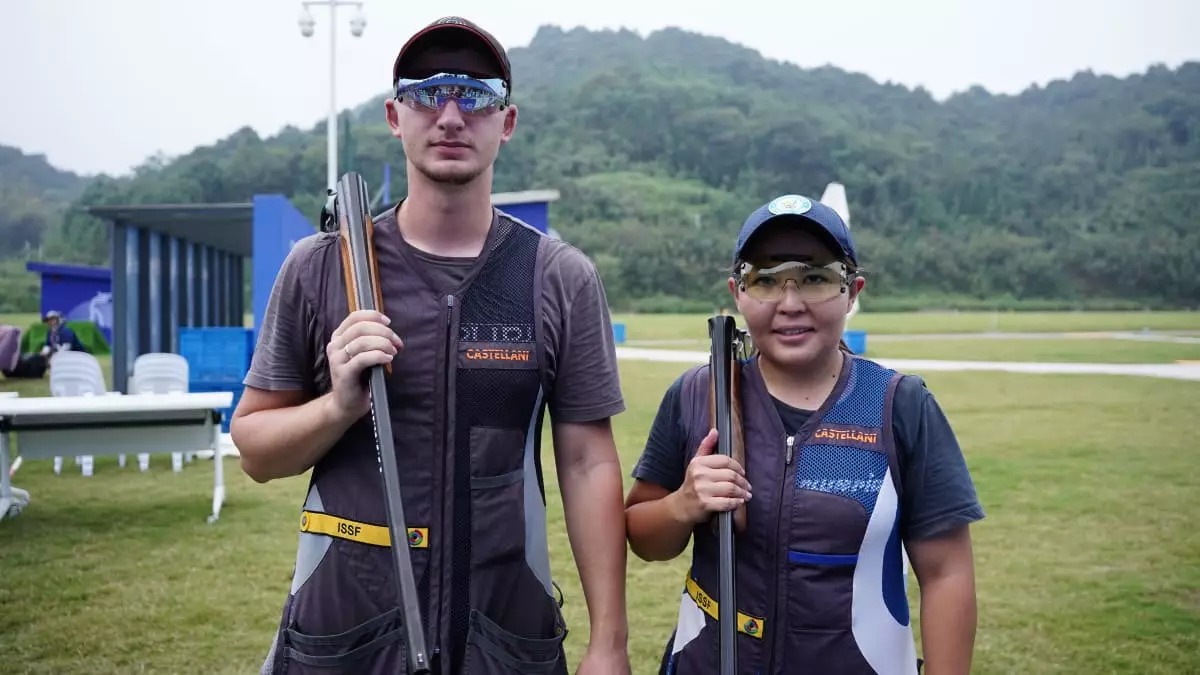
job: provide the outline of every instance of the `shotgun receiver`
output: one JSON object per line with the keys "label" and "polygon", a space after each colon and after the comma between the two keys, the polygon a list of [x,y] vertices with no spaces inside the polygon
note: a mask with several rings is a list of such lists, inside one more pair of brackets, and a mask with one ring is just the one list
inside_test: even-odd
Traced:
{"label": "shotgun receiver", "polygon": [[[410,675],[428,675],[430,671],[408,542],[408,531],[403,509],[387,395],[385,375],[391,372],[391,363],[369,368],[367,373],[371,404],[371,414],[383,479],[391,547],[406,633]],[[339,233],[342,267],[349,312],[362,309],[383,311],[379,272],[373,239],[373,221],[369,211],[369,201],[366,183],[358,173],[350,172],[341,177],[322,211],[322,231]]]}
{"label": "shotgun receiver", "polygon": [[[710,353],[709,402],[710,420],[718,431],[718,453],[735,459],[745,467],[739,384],[739,366],[736,354],[744,339],[731,316],[719,315],[709,318]],[[727,511],[717,514],[716,523],[719,545],[719,583],[718,606],[720,675],[734,675],[737,671],[736,642],[737,629],[736,606],[734,533],[736,517],[738,530],[743,530],[746,522],[745,505],[737,508],[737,515]]]}

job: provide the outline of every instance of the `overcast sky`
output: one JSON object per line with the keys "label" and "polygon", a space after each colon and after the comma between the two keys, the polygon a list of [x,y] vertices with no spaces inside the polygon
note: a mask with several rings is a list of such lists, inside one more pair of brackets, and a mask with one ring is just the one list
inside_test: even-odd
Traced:
{"label": "overcast sky", "polygon": [[[1030,85],[1068,77],[1083,68],[1124,77],[1160,62],[1171,67],[1200,57],[1200,2],[1191,0],[1011,0],[1003,3],[966,0],[834,0],[795,2],[776,0],[614,0],[575,3],[546,0],[465,0],[455,3],[366,0],[367,28],[361,39],[350,36],[351,7],[338,10],[338,107],[351,107],[387,90],[395,51],[411,32],[443,14],[457,13],[477,21],[510,47],[527,45],[539,26],[626,28],[645,34],[668,25],[719,36],[802,66],[832,65],[910,86],[923,85],[939,98],[977,84],[995,92],[1016,93]],[[267,137],[288,123],[307,127],[324,118],[329,108],[329,11],[315,6],[315,36],[302,38],[297,23],[302,3],[291,0],[0,0],[5,35],[0,47],[0,143],[47,155],[54,165],[84,173],[123,173],[158,151],[173,156],[213,142],[248,124]]]}

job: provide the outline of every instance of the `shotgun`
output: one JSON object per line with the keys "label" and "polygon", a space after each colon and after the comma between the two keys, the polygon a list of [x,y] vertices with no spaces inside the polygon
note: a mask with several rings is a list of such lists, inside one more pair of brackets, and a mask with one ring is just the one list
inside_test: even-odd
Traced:
{"label": "shotgun", "polygon": [[[743,429],[740,382],[740,368],[739,359],[743,357],[746,347],[747,339],[745,331],[737,328],[733,317],[721,316],[709,320],[718,320],[722,324],[721,331],[729,330],[729,336],[719,350],[717,344],[713,342],[710,364],[718,358],[729,363],[728,380],[728,396],[725,403],[720,402],[717,395],[718,385],[715,373],[710,371],[708,394],[709,394],[709,428],[717,427],[718,412],[728,408],[730,416],[730,438],[731,450],[730,455],[746,471],[746,466]],[[741,533],[745,531],[747,521],[746,506],[744,505],[735,510],[733,518],[736,532]],[[712,330],[710,324],[710,339]]]}
{"label": "shotgun", "polygon": [[[386,388],[386,377],[391,371],[391,363],[368,369],[372,421],[383,478],[391,547],[406,633],[410,675],[429,675],[430,671],[408,542],[408,531],[403,508]],[[383,311],[379,272],[373,239],[373,221],[369,211],[367,184],[359,174],[350,171],[341,177],[322,211],[322,231],[339,233],[342,267],[349,312],[362,309]]]}
{"label": "shotgun", "polygon": [[[738,379],[738,366],[735,354],[740,340],[733,316],[717,315],[708,319],[710,342],[710,422],[714,422],[718,433],[718,454],[734,458],[744,465],[744,445],[742,441],[739,397],[736,392]],[[726,511],[717,514],[716,523],[719,545],[719,563],[718,606],[720,675],[735,675],[737,669],[736,642],[737,633],[734,536],[735,518],[734,513]],[[737,509],[741,530],[745,525],[745,505]]]}

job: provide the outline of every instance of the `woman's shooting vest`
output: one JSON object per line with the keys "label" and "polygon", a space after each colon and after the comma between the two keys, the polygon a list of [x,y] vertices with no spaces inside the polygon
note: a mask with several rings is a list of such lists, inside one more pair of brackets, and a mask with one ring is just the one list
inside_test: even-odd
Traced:
{"label": "woman's shooting vest", "polygon": [[[399,244],[394,217],[386,216],[374,223],[385,312],[404,345],[386,382],[411,555],[433,675],[567,674],[562,645],[566,633],[550,576],[539,443],[548,389],[544,374],[540,252],[545,239],[538,231],[498,214],[480,259],[461,293],[441,294],[424,281],[421,268]],[[298,525],[300,530],[295,572],[272,653],[262,670],[275,675],[323,674],[392,675],[407,673],[404,629],[390,545],[382,477],[370,415],[363,417],[315,465]],[[318,312],[318,354],[347,313],[337,239],[329,235],[320,236],[304,276]],[[320,390],[328,390],[328,368],[322,360]]]}
{"label": "woman's shooting vest", "polygon": [[[747,476],[754,498],[747,504],[747,531],[735,535],[735,572],[738,674],[743,675],[916,675],[918,666],[906,595],[906,575],[901,554],[898,463],[892,435],[891,402],[900,375],[871,361],[847,354],[842,372],[828,400],[794,436],[788,436],[762,378],[756,358],[741,363],[741,387]],[[719,638],[719,546],[716,528],[708,522],[694,529],[692,566],[684,582],[677,627],[664,655],[663,672],[672,675],[718,675]],[[690,459],[712,425],[708,418],[708,366],[691,368],[683,379],[682,398]]]}

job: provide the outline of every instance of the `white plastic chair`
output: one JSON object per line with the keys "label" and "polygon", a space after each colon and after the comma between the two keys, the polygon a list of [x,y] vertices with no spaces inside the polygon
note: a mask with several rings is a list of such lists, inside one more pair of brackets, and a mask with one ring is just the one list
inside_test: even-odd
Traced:
{"label": "white plastic chair", "polygon": [[[158,394],[167,395],[175,393],[185,393],[189,391],[189,368],[187,360],[182,355],[171,353],[149,353],[138,356],[135,360],[129,386],[130,392],[134,394]],[[192,461],[195,453],[172,452],[172,469],[177,472],[181,471],[183,460]],[[145,471],[149,468],[149,453],[140,453],[138,457],[140,470]]]}
{"label": "white plastic chair", "polygon": [[[66,350],[52,353],[50,360],[50,388],[52,396],[104,396],[108,394],[107,388],[100,365],[95,357],[85,352]],[[93,456],[86,455],[76,458],[76,463],[81,464],[82,475],[90,477],[93,473]],[[54,473],[60,475],[62,467],[62,457],[54,457]]]}
{"label": "white plastic chair", "polygon": [[189,367],[187,360],[182,355],[171,353],[149,353],[138,356],[134,362],[130,390],[142,394],[157,393],[183,393],[188,391]]}

